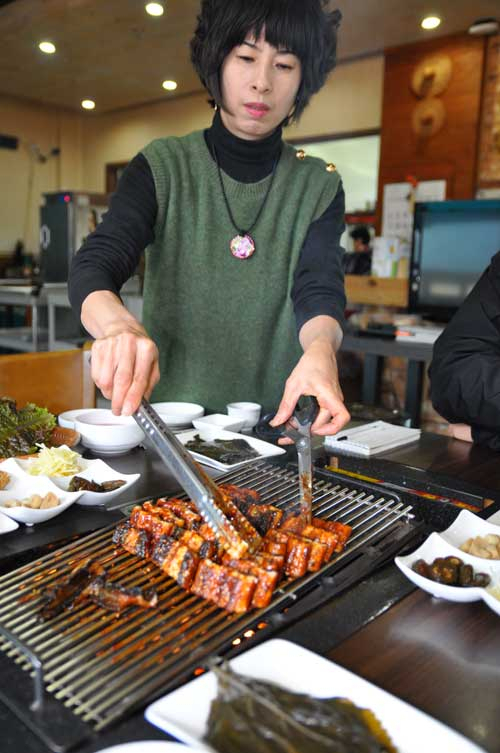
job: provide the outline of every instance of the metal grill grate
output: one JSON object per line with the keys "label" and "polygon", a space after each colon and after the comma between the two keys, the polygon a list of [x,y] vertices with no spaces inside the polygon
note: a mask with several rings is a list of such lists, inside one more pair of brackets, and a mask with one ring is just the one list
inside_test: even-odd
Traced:
{"label": "metal grill grate", "polygon": [[[411,508],[394,496],[383,497],[373,489],[322,479],[314,483],[313,515],[348,523],[354,529],[344,552],[320,571],[295,581],[285,581],[276,592],[270,607],[243,615],[229,614],[180,588],[153,565],[116,549],[111,540],[113,527],[94,533],[0,579],[0,634],[12,638],[0,638],[0,649],[17,665],[32,675],[32,666],[25,654],[14,645],[12,636],[30,649],[42,663],[45,689],[56,700],[94,730],[100,730],[141,703],[188,678],[195,668],[216,652],[226,652],[247,633],[269,624],[272,614],[279,613],[328,574],[345,566],[369,546],[392,533],[411,517]],[[131,610],[115,615],[88,603],[75,608],[46,623],[39,621],[40,600],[44,592],[66,576],[79,560],[89,556],[97,558],[109,569],[110,579],[128,586],[155,586],[159,595],[159,607],[154,610]],[[298,497],[298,480],[296,472],[260,462],[225,475],[217,480],[254,488],[261,494],[262,501],[286,508]]]}

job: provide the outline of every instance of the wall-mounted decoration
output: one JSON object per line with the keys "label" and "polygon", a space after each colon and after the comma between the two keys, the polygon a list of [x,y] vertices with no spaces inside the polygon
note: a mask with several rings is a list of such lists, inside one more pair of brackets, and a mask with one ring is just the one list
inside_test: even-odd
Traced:
{"label": "wall-mounted decoration", "polygon": [[452,72],[452,62],[450,57],[446,55],[434,55],[424,58],[414,70],[411,80],[411,87],[414,94],[419,98],[436,97],[444,93],[450,83]]}
{"label": "wall-mounted decoration", "polygon": [[485,72],[481,118],[481,125],[479,147],[478,183],[479,188],[500,187],[500,34],[489,39],[488,43]]}
{"label": "wall-mounted decoration", "polygon": [[427,139],[438,133],[444,125],[446,113],[444,103],[437,97],[444,93],[448,87],[452,76],[452,61],[448,55],[439,54],[425,57],[416,67],[412,74],[410,85],[414,94],[420,101],[414,108],[412,114],[412,129],[419,139]]}
{"label": "wall-mounted decoration", "polygon": [[446,113],[444,105],[440,99],[434,98],[429,99],[425,99],[418,103],[415,107],[412,114],[412,127],[415,134],[422,138],[428,138],[439,132],[443,126],[445,121]]}

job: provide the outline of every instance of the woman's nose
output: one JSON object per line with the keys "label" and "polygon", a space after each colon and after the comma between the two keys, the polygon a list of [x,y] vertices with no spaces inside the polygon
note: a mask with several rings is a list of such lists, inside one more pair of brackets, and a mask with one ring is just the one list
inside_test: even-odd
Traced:
{"label": "woman's nose", "polygon": [[263,66],[256,67],[254,80],[252,84],[252,88],[256,91],[263,93],[268,92],[272,88],[271,77],[271,73],[267,65],[261,65]]}

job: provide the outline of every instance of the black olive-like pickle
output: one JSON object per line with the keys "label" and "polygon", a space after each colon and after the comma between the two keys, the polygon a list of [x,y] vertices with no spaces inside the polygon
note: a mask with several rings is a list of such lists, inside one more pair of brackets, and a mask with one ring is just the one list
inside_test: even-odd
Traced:
{"label": "black olive-like pickle", "polygon": [[461,559],[455,556],[436,557],[433,562],[429,564],[424,559],[418,559],[413,563],[412,568],[418,574],[439,583],[447,585],[466,587],[485,587],[489,585],[490,581],[490,576],[485,573],[474,573],[472,566],[463,562]]}

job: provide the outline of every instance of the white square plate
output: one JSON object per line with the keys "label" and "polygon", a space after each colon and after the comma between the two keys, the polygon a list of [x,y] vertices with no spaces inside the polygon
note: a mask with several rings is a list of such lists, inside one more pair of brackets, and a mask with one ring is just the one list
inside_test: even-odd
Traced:
{"label": "white square plate", "polygon": [[[21,522],[29,526],[47,521],[60,514],[81,497],[83,492],[74,492],[70,493],[59,488],[46,476],[30,476],[20,469],[19,464],[13,457],[0,464],[0,469],[10,474],[10,480],[6,487],[0,491],[0,512],[16,521]],[[53,492],[61,502],[55,507],[44,509],[34,509],[22,506],[5,508],[3,505],[7,500],[14,499],[23,500],[34,494],[39,494],[43,496],[49,492]]]}
{"label": "white square plate", "polygon": [[[460,753],[484,753],[481,748],[446,726],[401,700],[332,662],[291,642],[274,638],[248,651],[230,662],[235,670],[251,677],[276,683],[293,692],[309,694],[320,698],[341,697],[349,699],[359,706],[372,709],[388,733],[399,753],[420,753],[424,750]],[[145,714],[148,721],[188,744],[200,745],[204,736],[211,703],[216,697],[217,685],[215,676],[209,672],[158,700],[147,708]]]}
{"label": "white square plate", "polygon": [[149,740],[144,741],[135,741],[118,744],[99,751],[97,753],[186,753],[194,749],[178,743],[169,741]]}
{"label": "white square plate", "polygon": [[[123,480],[127,483],[114,490],[106,492],[83,492],[77,502],[82,505],[103,505],[111,499],[121,494],[138,480],[141,474],[124,474],[113,469],[106,463],[100,459],[86,459],[81,456],[78,462],[82,470],[75,474],[88,480],[92,480],[98,483],[113,480]],[[50,477],[51,480],[59,490],[67,491],[69,485],[73,476],[62,476]],[[14,461],[30,479],[43,478],[49,478],[45,476],[33,476],[28,472],[30,466],[31,460],[20,460],[18,459]]]}
{"label": "white square plate", "polygon": [[194,430],[184,432],[177,434],[177,438],[184,444],[193,439],[198,434],[203,440],[212,441],[215,439],[243,439],[254,449],[259,453],[260,458],[253,458],[234,464],[225,464],[194,451],[190,451],[193,457],[201,463],[221,471],[228,471],[262,459],[280,455],[287,451],[283,448],[250,436],[224,430],[217,427],[207,425],[207,426]]}

